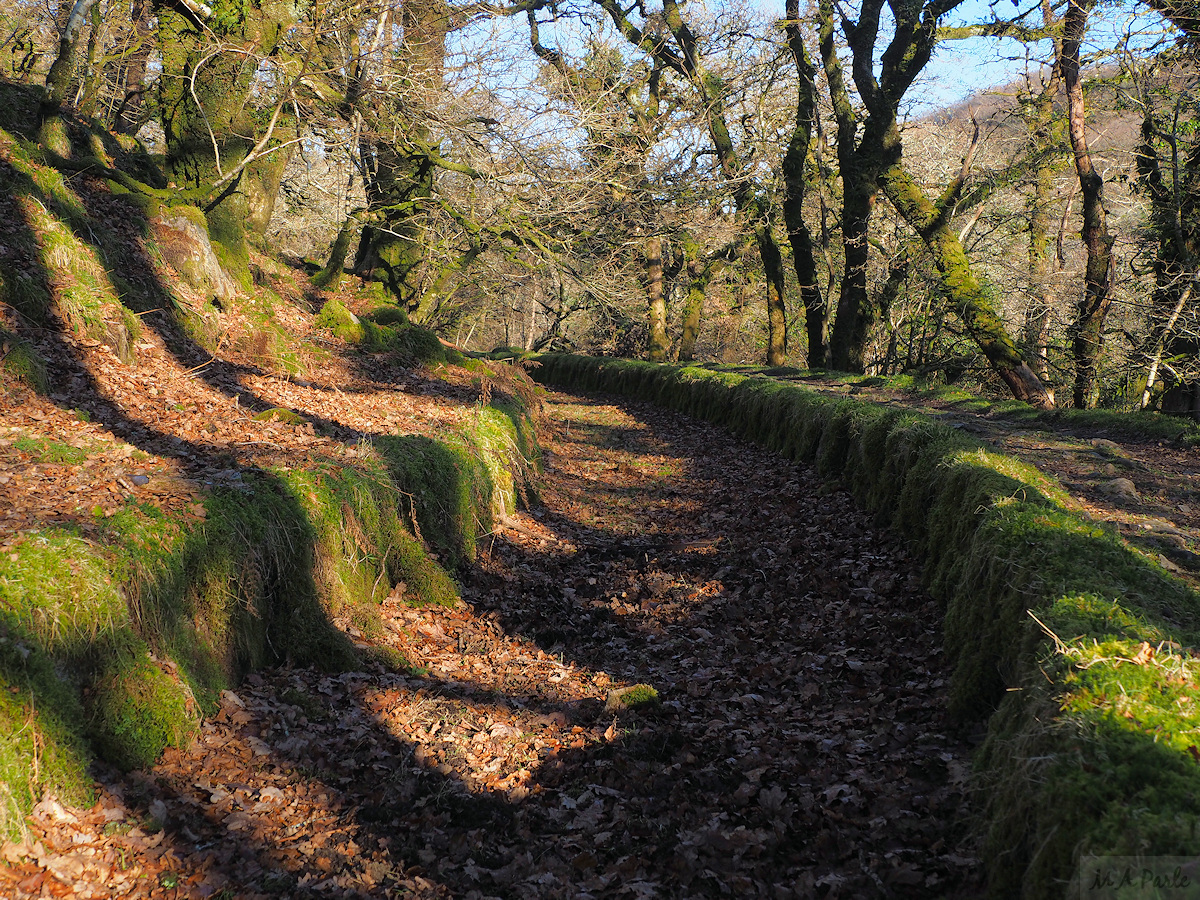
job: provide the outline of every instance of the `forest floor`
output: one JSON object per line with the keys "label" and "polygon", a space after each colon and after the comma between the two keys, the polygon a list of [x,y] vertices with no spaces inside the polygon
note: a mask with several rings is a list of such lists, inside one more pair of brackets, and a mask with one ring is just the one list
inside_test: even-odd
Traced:
{"label": "forest floor", "polygon": [[[920,411],[954,428],[961,429],[1002,453],[1021,459],[1060,481],[1071,498],[1072,511],[1086,519],[1115,528],[1130,545],[1147,554],[1195,588],[1200,588],[1200,446],[1139,432],[1133,421],[1126,427],[1092,425],[1072,420],[1070,416],[1014,414],[1007,405],[982,403],[978,398],[944,398],[933,392],[908,392],[880,383],[848,383],[835,377],[807,375],[793,380],[811,390]],[[1189,420],[1178,419],[1181,434]]]}
{"label": "forest floor", "polygon": [[[47,798],[36,808],[32,839],[2,848],[0,894],[16,897],[345,897],[966,896],[978,877],[963,814],[972,741],[947,727],[938,606],[920,591],[917,568],[899,539],[873,531],[845,492],[817,482],[811,473],[697,423],[657,409],[551,394],[546,411],[544,507],[511,518],[464,577],[464,602],[456,608],[409,608],[398,594],[386,607],[383,641],[404,653],[415,668],[405,676],[373,669],[333,676],[308,669],[270,669],[246,679],[187,751],[172,751],[150,772],[98,772],[99,800],[92,809],[71,809]],[[611,691],[638,683],[654,686],[662,702],[632,710],[605,708]],[[357,415],[369,415],[369,400],[360,394]]]}

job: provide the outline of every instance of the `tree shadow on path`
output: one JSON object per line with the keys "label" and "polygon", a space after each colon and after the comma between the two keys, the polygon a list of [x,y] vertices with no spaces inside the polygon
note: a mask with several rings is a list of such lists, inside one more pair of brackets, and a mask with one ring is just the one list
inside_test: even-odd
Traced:
{"label": "tree shadow on path", "polygon": [[[429,610],[401,621],[431,633],[406,648],[424,647],[429,674],[323,676],[307,670],[277,670],[247,684],[241,695],[251,715],[226,707],[193,763],[220,768],[219,753],[246,756],[257,739],[265,755],[228,764],[249,787],[245,807],[253,809],[274,776],[327,793],[335,813],[322,840],[286,841],[287,822],[259,834],[218,803],[183,762],[160,765],[157,791],[173,785],[168,807],[201,811],[258,854],[243,883],[291,893],[333,878],[322,890],[337,896],[384,895],[390,890],[506,897],[627,896],[966,896],[975,888],[973,863],[960,842],[967,746],[945,726],[936,605],[914,588],[911,563],[895,541],[872,532],[844,493],[812,494],[808,473],[680,419],[652,413],[656,434],[671,433],[666,444],[626,447],[653,459],[596,457],[610,468],[690,458],[674,488],[688,519],[676,529],[664,518],[653,538],[594,525],[614,508],[601,493],[590,509],[554,505],[557,490],[596,489],[586,470],[577,485],[555,481],[541,525],[501,537],[482,561],[470,591],[474,612]],[[645,680],[662,689],[662,706],[615,713],[603,709],[603,684]],[[520,648],[564,679],[472,678],[471,661],[494,665]],[[701,520],[721,522],[728,547],[667,550]],[[713,462],[732,452],[756,475],[752,486],[713,467]],[[552,622],[559,662],[530,646]],[[552,469],[574,463],[560,441],[549,459]],[[595,598],[563,590],[592,580]]]}

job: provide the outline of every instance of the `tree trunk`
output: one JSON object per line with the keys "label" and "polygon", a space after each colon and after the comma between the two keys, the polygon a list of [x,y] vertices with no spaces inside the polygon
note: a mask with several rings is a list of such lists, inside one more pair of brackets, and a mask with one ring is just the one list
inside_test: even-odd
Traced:
{"label": "tree trunk", "polygon": [[94,117],[101,90],[105,80],[102,61],[96,59],[101,50],[102,28],[103,22],[100,5],[96,4],[90,11],[90,29],[87,50],[85,71],[77,105],[79,115],[89,119]]}
{"label": "tree trunk", "polygon": [[818,284],[812,236],[803,216],[807,164],[816,110],[815,69],[809,57],[799,26],[799,0],[786,0],[786,35],[798,75],[798,92],[795,124],[782,163],[784,181],[783,212],[806,319],[807,349],[807,364],[809,368],[824,368],[827,360],[827,308]]}
{"label": "tree trunk", "polygon": [[76,64],[77,47],[80,33],[88,17],[98,0],[76,0],[68,15],[61,32],[58,53],[46,76],[45,93],[39,109],[38,138],[43,148],[61,156],[70,156],[72,151],[60,111],[71,84]]}
{"label": "tree trunk", "polygon": [[835,370],[860,373],[864,371],[866,347],[877,316],[868,291],[867,276],[869,257],[868,229],[874,198],[873,190],[859,183],[855,175],[843,172],[844,191],[843,204],[843,236],[845,261],[836,314],[830,338],[830,365]]}
{"label": "tree trunk", "polygon": [[279,194],[285,170],[293,152],[294,144],[275,151],[268,155],[258,159],[247,167],[243,180],[243,189],[247,198],[248,215],[246,225],[248,233],[261,240],[267,232]]}
{"label": "tree trunk", "polygon": [[78,40],[83,27],[92,9],[99,0],[77,0],[71,7],[60,37],[58,53],[46,77],[46,92],[44,113],[55,114],[66,98],[74,72]]}
{"label": "tree trunk", "polygon": [[358,216],[363,212],[360,208],[350,213],[344,221],[332,246],[328,260],[324,268],[313,277],[312,282],[316,287],[331,290],[337,290],[343,276],[346,259],[351,241],[359,224]]}
{"label": "tree trunk", "polygon": [[870,121],[860,130],[834,38],[834,0],[819,0],[819,47],[836,123],[836,149],[843,186],[842,226],[845,262],[835,317],[829,345],[829,361],[833,369],[855,372],[864,372],[866,347],[877,316],[867,289],[867,270],[869,259],[868,230],[878,188],[878,171],[882,155],[882,132]]}
{"label": "tree trunk", "polygon": [[712,267],[703,265],[694,257],[687,260],[687,268],[689,279],[688,291],[684,306],[678,356],[679,362],[690,362],[694,360],[695,349],[708,285],[712,276]]}
{"label": "tree trunk", "polygon": [[[947,222],[897,159],[882,175],[882,187],[897,211],[921,237],[932,256],[944,291],[971,337],[984,353],[991,366],[1016,398],[1040,408],[1053,408],[1053,401],[1042,383],[1021,357],[988,296],[973,273],[960,241]],[[899,137],[894,135],[897,149]]]}
{"label": "tree trunk", "polygon": [[403,5],[401,19],[404,35],[406,94],[393,110],[398,119],[387,128],[407,137],[407,141],[382,135],[374,142],[375,169],[368,196],[371,208],[385,211],[384,222],[378,227],[364,228],[355,266],[358,275],[382,282],[404,307],[414,310],[423,294],[422,272],[425,255],[426,226],[424,221],[434,189],[434,164],[421,147],[430,142],[430,132],[425,123],[425,112],[435,104],[443,86],[446,40],[450,24],[450,9],[443,0],[421,0]]}
{"label": "tree trunk", "polygon": [[882,361],[876,369],[876,373],[886,376],[890,373],[892,364],[897,360],[899,337],[899,327],[903,321],[893,324],[891,315],[893,305],[899,298],[902,290],[907,282],[911,264],[911,246],[902,246],[889,262],[888,277],[879,295],[879,306],[881,320],[886,322],[889,333],[888,345]]}
{"label": "tree trunk", "polygon": [[124,68],[123,80],[125,95],[113,116],[112,129],[122,134],[134,135],[146,121],[145,108],[145,94],[147,77],[147,64],[151,53],[154,49],[151,5],[149,0],[136,0],[130,12],[130,20],[136,46],[129,52]]}
{"label": "tree trunk", "polygon": [[[248,100],[257,70],[256,54],[269,55],[277,46],[285,30],[292,24],[288,7],[244,6],[242,17],[222,23],[215,37],[253,48],[255,53],[213,52],[213,25],[201,28],[166,1],[155,5],[158,22],[158,44],[162,57],[162,73],[157,80],[159,109],[167,142],[166,169],[179,188],[207,190],[227,172],[235,170],[255,146],[259,126]],[[231,180],[204,206],[210,237],[223,265],[244,285],[249,283],[247,223],[251,218],[250,196],[246,188],[253,163]]]}
{"label": "tree trunk", "polygon": [[665,362],[668,356],[669,346],[666,329],[666,305],[663,282],[662,242],[660,237],[653,236],[646,240],[644,253],[645,275],[645,283],[648,305],[648,322],[647,357],[651,362]]}
{"label": "tree trunk", "polygon": [[756,228],[756,238],[763,265],[767,295],[768,332],[767,366],[781,366],[785,364],[787,355],[787,334],[785,300],[785,281],[782,257],[769,222],[763,222]]}
{"label": "tree trunk", "polygon": [[1083,199],[1081,238],[1087,250],[1084,293],[1078,306],[1076,320],[1073,326],[1073,352],[1075,363],[1074,404],[1079,408],[1093,408],[1099,395],[1098,364],[1103,345],[1103,328],[1112,303],[1111,284],[1113,237],[1108,233],[1103,195],[1103,179],[1093,166],[1085,132],[1086,116],[1080,73],[1080,49],[1092,0],[1069,0],[1065,15],[1060,66],[1067,93],[1070,139]]}

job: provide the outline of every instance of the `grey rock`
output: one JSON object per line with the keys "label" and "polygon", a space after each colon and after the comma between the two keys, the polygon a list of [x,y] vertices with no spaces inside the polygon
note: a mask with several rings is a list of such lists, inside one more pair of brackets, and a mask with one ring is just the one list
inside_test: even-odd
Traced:
{"label": "grey rock", "polygon": [[237,288],[235,281],[221,265],[212,247],[207,228],[202,225],[204,215],[197,209],[189,207],[187,213],[180,208],[171,208],[150,219],[156,243],[165,260],[191,286],[223,301],[228,301],[236,298]]}

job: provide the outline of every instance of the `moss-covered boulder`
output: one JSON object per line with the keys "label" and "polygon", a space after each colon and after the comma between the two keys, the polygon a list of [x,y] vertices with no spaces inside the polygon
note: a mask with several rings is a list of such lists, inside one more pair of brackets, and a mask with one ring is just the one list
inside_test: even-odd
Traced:
{"label": "moss-covered boulder", "polygon": [[208,224],[203,212],[195,207],[176,206],[162,209],[150,219],[155,242],[165,261],[191,286],[209,296],[228,301],[236,297],[238,288],[235,281],[222,265],[209,237]]}

